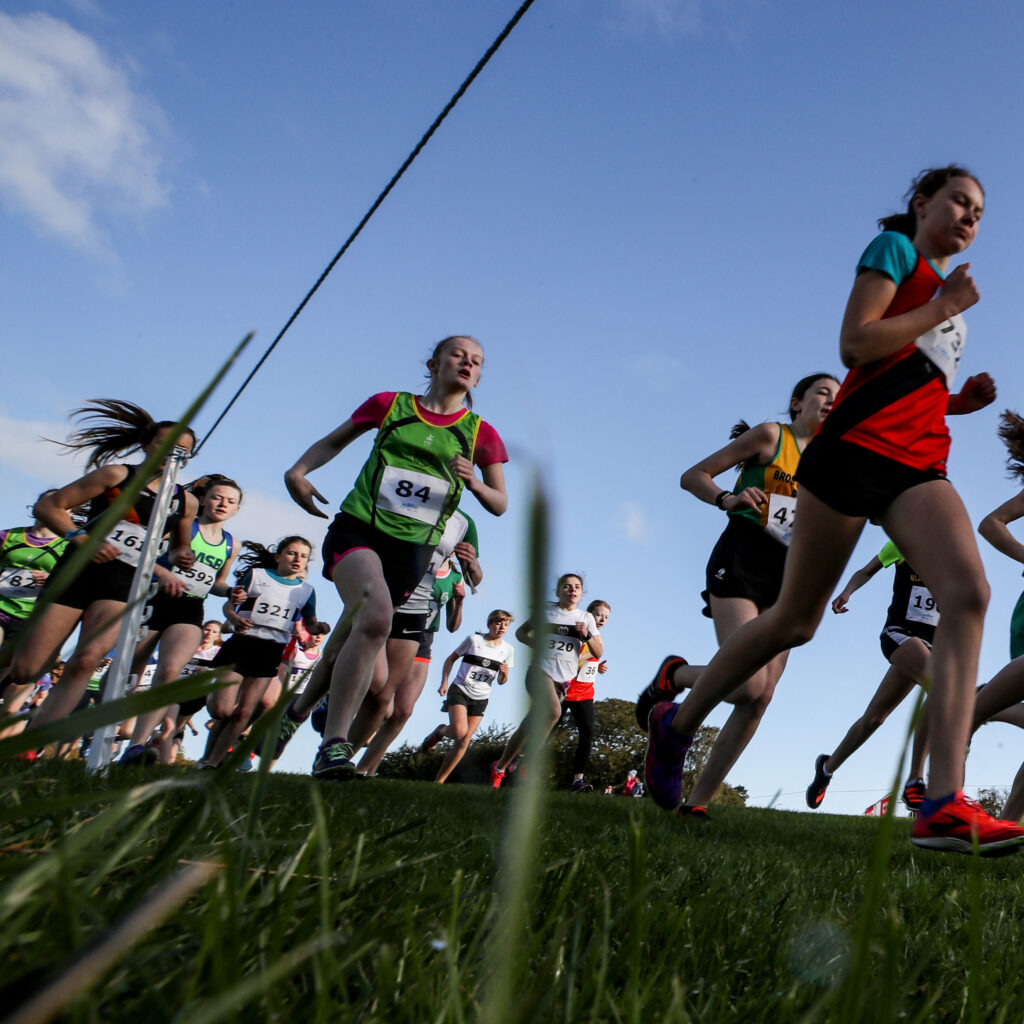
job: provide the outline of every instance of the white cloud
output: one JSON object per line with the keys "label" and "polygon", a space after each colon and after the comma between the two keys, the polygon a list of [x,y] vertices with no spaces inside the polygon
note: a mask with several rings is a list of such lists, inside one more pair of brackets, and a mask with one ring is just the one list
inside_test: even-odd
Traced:
{"label": "white cloud", "polygon": [[11,418],[0,413],[0,437],[4,438],[0,449],[0,466],[16,471],[47,486],[61,486],[84,473],[85,456],[62,454],[65,450],[42,439],[47,438],[60,439],[65,437],[68,431],[67,423],[41,420],[21,420]]}
{"label": "white cloud", "polygon": [[652,535],[651,527],[644,511],[638,503],[632,502],[623,502],[620,508],[619,527],[624,536],[629,540],[638,543],[648,543]]}
{"label": "white cloud", "polygon": [[714,29],[724,31],[729,35],[743,35],[746,23],[751,13],[763,6],[763,0],[616,0],[615,6],[618,13],[635,31],[653,28],[666,38],[698,34]]}
{"label": "white cloud", "polygon": [[15,16],[0,14],[0,199],[10,208],[26,214],[36,227],[73,245],[98,252],[107,248],[100,217],[114,213],[140,215],[166,204],[169,190],[164,182],[153,131],[163,122],[159,110],[132,87],[128,72],[106,56],[89,36],[50,16],[38,13]]}

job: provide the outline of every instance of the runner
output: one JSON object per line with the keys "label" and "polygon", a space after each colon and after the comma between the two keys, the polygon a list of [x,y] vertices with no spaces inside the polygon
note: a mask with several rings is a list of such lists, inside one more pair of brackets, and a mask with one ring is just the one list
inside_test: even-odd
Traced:
{"label": "runner", "polygon": [[[162,472],[161,464],[134,498],[133,503],[88,564],[54,602],[45,607],[20,639],[11,672],[12,681],[22,685],[37,680],[55,658],[75,627],[81,625],[80,638],[60,680],[31,723],[30,729],[61,719],[77,706],[95,669],[115,643]],[[117,456],[139,451],[146,457],[160,446],[175,425],[169,421],[155,422],[145,410],[129,402],[107,399],[92,401],[71,414],[82,422],[63,444],[69,449],[89,451],[87,476],[41,497],[34,514],[52,531],[71,540],[41,596],[79,545],[87,539],[84,531],[76,529],[69,511],[89,502],[88,520],[93,523],[106,511],[137,474],[139,466],[112,463]],[[195,499],[176,486],[163,535],[172,534],[172,563],[186,570],[195,561],[188,543],[197,506]],[[187,427],[176,443],[190,452],[195,442],[195,434]]]}
{"label": "runner", "polygon": [[[33,610],[41,588],[67,545],[67,541],[55,533],[36,517],[31,527],[18,527],[0,531],[0,684],[6,678],[17,637]],[[22,706],[33,694],[33,682],[3,689],[3,714],[18,714]],[[45,492],[39,496],[38,501],[51,492]]]}
{"label": "runner", "polygon": [[989,592],[966,509],[944,475],[950,439],[944,415],[976,411],[994,400],[995,386],[986,373],[968,379],[959,394],[950,394],[966,332],[961,314],[980,298],[966,263],[946,273],[951,256],[963,252],[975,238],[984,202],[982,187],[967,170],[951,166],[922,173],[913,183],[907,212],[880,220],[883,231],[862,255],[840,334],[840,356],[851,369],[821,430],[804,451],[798,473],[802,501],[777,603],[729,637],[681,704],[659,703],[652,712],[645,772],[650,793],[661,807],[674,808],[680,803],[683,761],[694,734],[711,710],[744,680],[782,652],[811,639],[867,519],[877,520],[925,579],[943,614],[934,639],[928,712],[931,755],[927,795],[913,826],[912,842],[923,847],[969,853],[976,843],[982,854],[1009,852],[1024,842],[1024,827],[994,819],[962,793],[964,755],[970,726],[980,639]]}
{"label": "runner", "polygon": [[[580,610],[578,605],[583,592],[583,578],[577,573],[566,573],[559,578],[555,590],[558,600],[547,607],[544,613],[548,623],[546,639],[535,639],[529,620],[516,630],[516,639],[532,647],[538,660],[537,692],[531,693],[535,713],[541,715],[545,737],[557,723],[562,711],[561,702],[570,683],[577,675],[581,650],[586,643],[592,657],[600,658],[605,651],[594,616],[590,612]],[[508,768],[525,744],[529,733],[530,720],[528,715],[507,742],[499,758],[491,767],[491,784],[495,789],[501,786]]]}
{"label": "runner", "polygon": [[[593,656],[586,643],[581,650],[577,675],[571,682],[561,705],[561,720],[568,712],[572,717],[578,730],[578,739],[573,761],[575,775],[571,786],[572,792],[592,792],[593,786],[585,780],[586,768],[588,764],[594,735],[594,705],[595,683],[599,674],[607,673],[607,662]],[[603,629],[610,615],[610,604],[601,600],[594,600],[586,608],[593,616],[599,632]]]}
{"label": "runner", "polygon": [[[324,542],[324,575],[334,582],[347,609],[361,605],[334,665],[324,741],[313,764],[314,777],[341,781],[354,777],[353,748],[348,736],[390,632],[393,610],[402,605],[421,578],[464,489],[470,490],[490,513],[500,516],[507,508],[503,466],[508,457],[496,431],[465,406],[478,383],[484,356],[478,341],[467,336],[453,336],[440,341],[426,365],[431,383],[423,399],[403,391],[375,394],[338,428],[312,446],[285,474],[286,484],[293,499],[310,514],[327,518],[315,503],[328,501],[307,481],[307,474],[323,466],[368,429],[378,428],[372,451]],[[474,466],[480,466],[482,479],[476,476]]]}
{"label": "runner", "polygon": [[312,547],[304,537],[290,536],[280,541],[274,551],[252,541],[242,542],[246,551],[240,558],[236,576],[239,584],[232,591],[224,610],[235,631],[213,659],[212,667],[231,666],[233,683],[211,694],[207,704],[211,717],[220,720],[210,731],[206,753],[199,763],[200,768],[217,767],[248,726],[264,691],[276,674],[295,622],[301,618],[308,632],[317,630],[315,594],[312,585],[304,579]]}
{"label": "runner", "polygon": [[[797,505],[797,485],[794,478],[803,449],[831,411],[839,383],[832,375],[818,372],[804,377],[794,386],[789,401],[790,423],[766,422],[752,428],[743,420],[732,427],[730,443],[683,473],[680,485],[699,499],[727,512],[728,523],[712,551],[706,570],[705,615],[713,619],[719,645],[777,600]],[[706,764],[680,813],[706,818],[708,805],[723,783],[727,774],[753,737],[768,706],[786,664],[789,652],[781,652],[726,697],[733,709],[717,737]],[[659,700],[667,700],[696,681],[704,667],[688,665],[684,659],[672,655],[664,661],[654,681],[640,694],[637,704],[637,722],[645,732],[651,708]],[[732,491],[721,490],[714,477],[738,465],[741,469]]]}
{"label": "runner", "polygon": [[[819,755],[815,763],[815,776],[806,793],[807,806],[813,809],[820,805],[834,773],[885,721],[916,685],[923,685],[936,627],[940,617],[938,608],[924,582],[905,561],[894,543],[890,541],[863,568],[855,572],[843,590],[832,602],[832,611],[837,614],[847,613],[850,596],[884,568],[895,566],[892,599],[880,639],[882,652],[890,666],[864,713],[850,728],[833,753]],[[916,731],[908,781],[903,790],[903,799],[908,808],[917,811],[925,795],[924,768],[927,751],[925,739],[926,730],[923,726]]]}
{"label": "runner", "polygon": [[[146,635],[136,648],[132,671],[138,675],[159,644],[159,657],[151,685],[158,686],[179,679],[203,640],[204,601],[209,594],[224,598],[229,594],[228,576],[238,552],[232,536],[222,525],[239,511],[243,495],[240,486],[229,478],[218,475],[202,479],[192,490],[200,504],[199,514],[192,527],[191,549],[196,559],[188,571],[172,566],[166,555],[158,559],[155,574],[161,588],[151,602],[151,613],[146,625]],[[156,726],[162,722],[169,738],[174,735],[178,712],[177,704],[139,716],[131,732],[129,745],[119,763],[126,764],[160,760],[160,753],[156,746],[148,746]],[[171,744],[164,744],[164,755],[171,754]]]}
{"label": "runner", "polygon": [[[460,643],[443,664],[441,684],[438,693],[446,698],[445,706],[449,715],[449,725],[441,724],[423,741],[422,750],[427,753],[445,738],[453,739],[454,744],[443,760],[435,779],[440,784],[444,782],[462,758],[482,720],[493,684],[503,685],[507,681],[509,668],[514,667],[514,648],[503,638],[514,618],[510,613],[498,608],[488,615],[486,634],[473,633]],[[462,658],[462,663],[454,681],[449,688],[449,677],[456,661]]]}

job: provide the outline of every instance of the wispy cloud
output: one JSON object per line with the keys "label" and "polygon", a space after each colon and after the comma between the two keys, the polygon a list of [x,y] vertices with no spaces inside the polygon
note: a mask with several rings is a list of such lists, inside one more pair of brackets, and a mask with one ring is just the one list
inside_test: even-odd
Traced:
{"label": "wispy cloud", "polygon": [[[46,441],[42,438],[62,439],[67,433],[67,423],[42,420],[25,420],[12,418],[0,412],[0,434],[3,438],[3,443],[0,447],[0,467],[12,469],[46,486],[62,485],[83,474],[85,457],[60,453],[68,451]],[[34,498],[34,494],[26,497]]]}
{"label": "wispy cloud", "polygon": [[651,528],[643,508],[637,502],[622,502],[618,520],[618,525],[623,535],[630,541],[644,544],[650,541],[652,534]]}
{"label": "wispy cloud", "polygon": [[765,0],[616,0],[615,8],[620,20],[624,20],[633,30],[642,31],[651,29],[668,38],[684,35],[693,35],[718,29],[729,35],[740,34],[748,16],[763,4]]}
{"label": "wispy cloud", "polygon": [[168,194],[155,137],[163,118],[154,104],[134,89],[128,71],[106,56],[91,38],[63,21],[41,13],[13,16],[0,13],[0,202],[28,217],[36,228],[67,243],[97,253],[109,248],[101,219],[112,214],[139,216],[167,203]]}

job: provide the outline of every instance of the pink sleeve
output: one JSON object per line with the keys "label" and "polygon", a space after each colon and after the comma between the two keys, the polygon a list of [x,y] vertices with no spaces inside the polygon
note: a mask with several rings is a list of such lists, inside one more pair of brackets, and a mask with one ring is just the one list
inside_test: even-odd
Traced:
{"label": "pink sleeve", "polygon": [[478,433],[473,458],[474,464],[483,467],[497,463],[505,463],[510,461],[503,442],[495,429],[488,422],[482,421]]}
{"label": "pink sleeve", "polygon": [[382,392],[372,396],[359,406],[353,413],[351,417],[354,424],[359,427],[370,427],[379,428],[382,423],[396,396],[397,392]]}

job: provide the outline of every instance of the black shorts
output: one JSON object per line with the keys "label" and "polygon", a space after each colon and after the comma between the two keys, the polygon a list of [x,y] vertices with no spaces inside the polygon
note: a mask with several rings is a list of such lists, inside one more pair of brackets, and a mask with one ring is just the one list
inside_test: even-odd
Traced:
{"label": "black shorts", "polygon": [[706,568],[706,589],[702,594],[706,604],[702,614],[711,618],[709,595],[721,598],[743,598],[752,601],[761,612],[777,601],[782,579],[787,547],[767,534],[759,525],[748,519],[733,516],[714,546]]}
{"label": "black shorts", "polygon": [[917,635],[911,631],[897,626],[887,626],[880,635],[880,644],[883,655],[890,662],[893,655],[900,646],[913,638],[919,639],[930,649],[932,645],[930,641]]}
{"label": "black shorts", "polygon": [[449,710],[454,706],[462,706],[466,708],[467,716],[472,717],[483,717],[488,703],[488,698],[479,699],[471,697],[458,684],[451,684],[443,710]]}
{"label": "black shorts", "polygon": [[922,470],[910,467],[853,443],[819,435],[812,439],[802,453],[795,477],[799,484],[835,511],[847,516],[878,521],[896,498],[905,491],[922,483],[947,479],[940,470]]}
{"label": "black shorts", "polygon": [[178,716],[184,720],[191,717],[207,706],[207,697],[201,696],[190,699],[179,704],[178,709]]}
{"label": "black shorts", "polygon": [[429,612],[419,613],[409,613],[396,611],[393,616],[391,631],[388,639],[394,639],[415,642],[419,645],[423,642],[426,623],[429,617]]}
{"label": "black shorts", "polygon": [[339,512],[331,524],[324,540],[322,550],[323,564],[322,575],[333,583],[333,570],[342,556],[354,549],[367,548],[376,553],[382,563],[383,573],[394,607],[404,604],[426,572],[435,546],[425,544],[418,544],[392,537],[347,513]]}
{"label": "black shorts", "polygon": [[[58,597],[54,603],[64,606],[84,610],[95,601],[106,600],[127,603],[135,568],[122,561],[115,560],[103,563],[90,562]],[[65,554],[57,562],[41,592],[45,593],[50,580],[56,580],[70,556]]]}
{"label": "black shorts", "polygon": [[250,637],[243,634],[234,634],[229,637],[211,663],[211,667],[232,666],[237,673],[247,678],[268,678],[276,676],[286,644],[266,638]]}
{"label": "black shorts", "polygon": [[161,589],[150,602],[151,613],[145,625],[151,631],[162,632],[172,625],[187,624],[201,629],[203,621],[204,605],[203,599],[190,596],[172,597]]}

